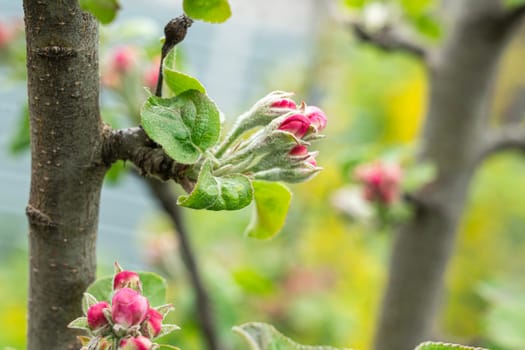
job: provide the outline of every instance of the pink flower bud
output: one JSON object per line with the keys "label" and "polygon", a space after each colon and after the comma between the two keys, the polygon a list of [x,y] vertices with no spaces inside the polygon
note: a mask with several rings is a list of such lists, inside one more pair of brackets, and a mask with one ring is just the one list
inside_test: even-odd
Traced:
{"label": "pink flower bud", "polygon": [[113,290],[115,291],[124,288],[129,288],[142,293],[142,286],[139,275],[136,272],[124,270],[119,272],[114,276],[113,283]]}
{"label": "pink flower bud", "polygon": [[314,106],[308,106],[305,110],[305,116],[310,120],[311,124],[315,126],[318,132],[322,130],[326,127],[327,122],[327,118],[323,111],[319,108]]}
{"label": "pink flower bud", "polygon": [[317,163],[314,157],[312,156],[311,156],[307,158],[306,161],[306,162],[310,164],[314,167],[318,166],[317,165]]}
{"label": "pink flower bud", "polygon": [[137,337],[130,337],[121,339],[120,343],[119,344],[118,350],[149,350],[152,348],[153,344],[149,338],[143,336],[139,336]]}
{"label": "pink flower bud", "polygon": [[128,288],[122,288],[115,293],[112,299],[112,317],[114,322],[125,327],[128,327],[140,324],[144,319],[149,308],[149,303],[147,299],[135,290]]}
{"label": "pink flower bud", "polygon": [[385,204],[390,204],[399,197],[400,187],[399,189],[402,176],[402,171],[398,164],[384,164],[380,162],[362,165],[356,168],[354,173],[357,178],[364,186],[363,191],[363,195],[366,200],[373,202],[377,202]]}
{"label": "pink flower bud", "polygon": [[155,309],[150,308],[147,313],[144,321],[142,324],[141,330],[144,335],[150,338],[154,338],[160,333],[162,326],[163,315]]}
{"label": "pink flower bud", "polygon": [[125,46],[116,48],[111,57],[111,67],[121,73],[125,73],[129,71],[133,66],[135,62],[136,53],[134,49],[130,47]]}
{"label": "pink flower bud", "polygon": [[293,156],[303,156],[307,154],[308,154],[308,148],[303,145],[297,145],[290,150],[289,154]]}
{"label": "pink flower bud", "polygon": [[109,323],[104,315],[103,310],[111,306],[106,302],[102,301],[95,304],[89,307],[87,311],[87,320],[89,327],[93,330],[100,328]]}
{"label": "pink flower bud", "polygon": [[288,98],[283,98],[273,102],[271,105],[272,108],[276,108],[289,109],[293,110],[297,109],[297,105],[296,105],[295,101],[292,100]]}
{"label": "pink flower bud", "polygon": [[301,114],[293,114],[285,119],[279,126],[279,130],[287,131],[293,134],[299,138],[303,137],[307,132],[311,123],[308,118]]}

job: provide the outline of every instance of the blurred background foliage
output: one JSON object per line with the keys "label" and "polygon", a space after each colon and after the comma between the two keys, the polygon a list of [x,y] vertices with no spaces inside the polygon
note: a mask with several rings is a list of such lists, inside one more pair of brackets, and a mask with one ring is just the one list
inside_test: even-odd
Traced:
{"label": "blurred background foliage", "polygon": [[[328,14],[310,40],[311,48],[305,61],[281,60],[252,89],[254,95],[234,108],[237,114],[269,90],[295,90],[298,100],[313,101],[325,110],[329,118],[325,141],[320,143],[318,163],[326,169],[311,182],[293,186],[294,198],[284,230],[273,240],[261,242],[241,237],[249,218],[249,209],[233,212],[184,211],[192,238],[216,312],[221,338],[230,348],[242,348],[231,331],[231,326],[250,321],[265,321],[302,343],[323,344],[369,350],[380,299],[385,281],[392,230],[360,225],[330,205],[333,193],[353,179],[344,164],[358,155],[368,162],[376,154],[403,146],[414,147],[425,112],[427,87],[425,67],[404,54],[387,54],[353,39],[350,30]],[[518,155],[506,154],[489,159],[475,177],[454,256],[448,272],[441,317],[436,326],[436,334],[442,339],[506,350],[525,348],[525,261],[525,188],[522,184],[525,162]],[[202,349],[194,309],[194,298],[178,253],[178,245],[167,217],[161,211],[142,214],[135,230],[122,238],[141,249],[135,264],[145,270],[153,270],[168,278],[170,299],[177,308],[170,318],[183,327],[166,341],[185,349]],[[104,117],[114,126],[122,127],[134,123],[128,117],[140,104],[142,73],[153,64],[158,48],[159,27],[132,20],[123,20],[117,25],[102,28],[102,75],[110,65],[107,61],[115,47],[125,45],[135,47],[139,72],[123,85],[126,91],[106,87],[102,97]],[[0,254],[0,349],[22,349],[25,345],[25,317],[27,281],[27,250],[14,248]],[[504,57],[492,107],[494,125],[523,119],[524,109],[516,110],[515,105],[525,88],[525,77],[520,73],[525,52],[525,30],[521,30]],[[429,0],[401,0],[379,3],[394,8],[398,18],[426,41],[438,44],[443,31],[438,19],[436,2]],[[23,78],[23,41],[19,37],[8,46],[0,47],[0,62],[7,67],[5,81]],[[13,132],[12,151],[20,151],[27,143],[27,122],[22,118]],[[99,265],[100,275],[111,274],[112,247],[100,251]],[[344,0],[337,8],[365,12],[372,2],[363,0]],[[0,216],[2,239],[8,239],[18,231],[10,229],[10,216]],[[183,69],[192,66],[183,47],[179,52],[179,64]],[[28,157],[27,153],[18,153],[12,157]],[[116,180],[116,169],[110,175]],[[227,124],[234,120],[228,115]]]}

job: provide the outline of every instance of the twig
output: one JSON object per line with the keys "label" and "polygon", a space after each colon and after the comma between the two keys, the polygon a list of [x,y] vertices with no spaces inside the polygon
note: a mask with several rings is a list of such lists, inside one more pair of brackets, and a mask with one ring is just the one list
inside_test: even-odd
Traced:
{"label": "twig", "polygon": [[477,160],[479,162],[498,152],[512,150],[525,151],[525,128],[518,126],[507,126],[505,127],[493,132],[487,136],[486,141],[480,150]]}
{"label": "twig", "polygon": [[130,161],[138,168],[141,175],[146,175],[158,177],[162,180],[173,180],[181,185],[187,192],[191,192],[195,182],[187,177],[186,171],[189,166],[178,163],[171,158],[156,144],[149,138],[141,127],[133,127],[125,129],[114,130],[108,127],[105,131],[105,138],[103,148],[103,159],[105,164],[109,166],[117,160]]}
{"label": "twig", "polygon": [[509,28],[513,27],[519,23],[520,23],[523,18],[525,15],[525,5],[519,5],[514,7],[505,13],[503,17],[502,21],[505,26]]}
{"label": "twig", "polygon": [[160,97],[162,94],[163,74],[162,69],[164,60],[168,53],[172,49],[179,43],[183,41],[187,33],[188,28],[193,24],[193,20],[185,15],[182,15],[168,22],[164,29],[165,37],[165,41],[162,48],[161,53],[161,59],[159,67],[159,72],[157,84],[156,86],[155,95]]}
{"label": "twig", "polygon": [[361,23],[353,22],[352,21],[351,26],[357,38],[362,41],[373,45],[387,52],[404,52],[425,60],[428,53],[426,48],[417,43],[410,40],[394,30],[395,29],[389,26],[382,28],[382,29],[372,33],[367,31]]}
{"label": "twig", "polygon": [[155,179],[144,178],[153,196],[157,199],[164,210],[169,216],[176,229],[176,233],[180,244],[182,259],[187,271],[196,296],[196,306],[198,319],[202,329],[207,346],[209,350],[217,350],[221,349],[215,328],[214,317],[210,303],[210,299],[202,281],[196,259],[192,250],[186,228],[184,225],[180,207],[176,203],[177,201],[168,183],[163,183]]}

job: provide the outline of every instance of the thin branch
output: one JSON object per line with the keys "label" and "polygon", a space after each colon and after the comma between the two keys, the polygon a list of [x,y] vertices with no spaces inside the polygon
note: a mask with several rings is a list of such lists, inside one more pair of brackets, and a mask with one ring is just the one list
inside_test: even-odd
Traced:
{"label": "thin branch", "polygon": [[181,253],[182,259],[187,271],[196,296],[196,306],[198,319],[204,334],[204,340],[207,344],[208,350],[217,350],[221,349],[216,331],[213,312],[209,299],[209,295],[204,286],[188,235],[181,213],[181,209],[177,204],[177,200],[172,191],[168,183],[163,183],[155,179],[144,178],[152,194],[159,202],[159,203],[170,218],[173,224],[180,243]]}
{"label": "thin branch", "polygon": [[521,151],[525,151],[525,128],[520,126],[507,126],[491,133],[487,136],[486,141],[480,150],[477,160],[480,162],[492,155],[499,152],[512,150]]}
{"label": "thin branch", "polygon": [[169,21],[166,25],[164,29],[165,36],[165,40],[161,52],[161,59],[159,67],[159,73],[155,93],[156,96],[161,96],[162,94],[163,74],[162,69],[164,60],[168,53],[172,49],[179,43],[183,41],[187,33],[188,28],[193,24],[193,20],[185,15],[183,15]]}
{"label": "thin branch", "polygon": [[506,12],[503,16],[502,22],[505,26],[509,28],[513,27],[521,22],[521,21],[525,15],[525,4],[523,4],[514,7],[510,10]]}
{"label": "thin branch", "polygon": [[187,177],[186,172],[189,166],[178,163],[171,158],[156,144],[149,138],[141,127],[133,127],[125,129],[114,130],[107,127],[105,134],[105,140],[103,148],[103,159],[105,164],[109,165],[118,160],[131,161],[139,170],[141,175],[148,175],[155,176],[163,180],[167,180],[171,179],[180,184],[187,192],[191,192],[193,185],[193,181]]}
{"label": "thin branch", "polygon": [[427,55],[428,55],[427,48],[411,40],[397,31],[392,26],[387,26],[378,31],[372,33],[366,30],[366,28],[360,23],[352,21],[351,26],[357,38],[362,41],[373,45],[387,52],[404,52],[421,59],[426,59]]}
{"label": "thin branch", "polygon": [[[205,341],[209,350],[217,350],[221,349],[215,326],[213,311],[210,304],[209,297],[201,277],[197,263],[181,213],[181,209],[177,204],[177,199],[168,184],[151,178],[144,178],[152,194],[158,201],[173,223],[180,244],[182,260],[189,275],[190,281],[196,296],[196,305],[198,320],[201,326]],[[170,21],[164,28],[165,40],[161,52],[161,61],[159,67],[159,72],[155,95],[162,98],[163,73],[162,69],[164,60],[168,53],[172,49],[185,38],[188,29],[193,22],[185,14]],[[153,165],[157,163],[157,171],[163,164],[169,172],[162,174],[179,182],[189,193],[193,186],[184,174],[187,167],[173,162],[164,152],[160,153],[154,148],[145,152],[149,155],[155,153],[158,160],[148,163]],[[130,140],[130,142],[137,141],[154,147],[154,142],[149,139],[142,128],[129,133],[122,131],[116,133],[122,141]],[[124,149],[124,156],[131,153]],[[139,161],[143,159],[142,155],[138,155]]]}
{"label": "thin branch", "polygon": [[514,90],[512,98],[503,113],[501,120],[502,123],[507,124],[513,124],[520,123],[525,117],[525,85],[523,85]]}

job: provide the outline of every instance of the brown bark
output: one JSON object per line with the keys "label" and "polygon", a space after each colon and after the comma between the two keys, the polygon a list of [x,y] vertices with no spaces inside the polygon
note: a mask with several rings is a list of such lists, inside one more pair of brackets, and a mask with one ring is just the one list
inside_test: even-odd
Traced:
{"label": "brown bark", "polygon": [[376,334],[374,350],[405,350],[414,348],[421,341],[430,339],[433,324],[438,307],[443,281],[443,276],[454,246],[459,221],[462,214],[469,185],[479,159],[480,148],[485,144],[484,140],[488,127],[488,104],[497,65],[502,52],[515,23],[515,17],[506,14],[499,0],[464,0],[455,4],[450,33],[441,47],[429,59],[430,100],[421,141],[421,159],[433,161],[439,171],[434,183],[417,194],[417,215],[396,233],[391,257],[389,278]]}
{"label": "brown bark", "polygon": [[74,331],[67,329],[67,324],[81,314],[81,301],[82,293],[94,278],[96,260],[95,249],[100,192],[106,167],[101,161],[102,137],[102,123],[99,116],[98,45],[97,21],[80,9],[77,0],[46,1],[42,0],[24,0],[27,52],[28,87],[31,133],[32,171],[30,196],[27,211],[30,229],[30,278],[28,330],[28,350],[52,349],[56,350],[77,348]]}

